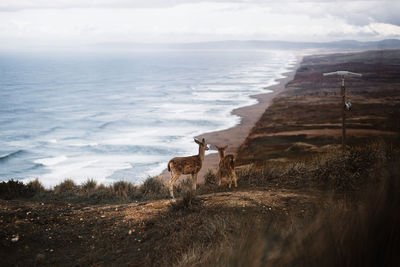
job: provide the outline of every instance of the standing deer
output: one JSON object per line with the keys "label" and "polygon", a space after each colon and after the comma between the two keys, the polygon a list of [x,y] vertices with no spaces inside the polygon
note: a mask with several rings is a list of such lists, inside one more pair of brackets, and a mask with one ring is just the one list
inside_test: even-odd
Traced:
{"label": "standing deer", "polygon": [[171,178],[169,184],[170,197],[174,198],[173,191],[173,185],[178,178],[183,174],[191,174],[192,182],[192,190],[196,190],[197,178],[198,173],[201,169],[205,154],[205,150],[209,150],[206,143],[204,137],[201,142],[195,138],[194,140],[199,146],[199,151],[198,155],[191,156],[187,157],[176,157],[170,160],[168,164],[168,171],[171,172]]}
{"label": "standing deer", "polygon": [[225,156],[223,151],[229,146],[220,147],[216,146],[218,150],[219,160],[219,168],[217,173],[218,183],[218,187],[219,185],[220,187],[222,178],[228,177],[228,185],[230,189],[231,187],[232,181],[234,182],[234,186],[237,187],[237,179],[235,171],[235,161],[234,156],[230,154]]}

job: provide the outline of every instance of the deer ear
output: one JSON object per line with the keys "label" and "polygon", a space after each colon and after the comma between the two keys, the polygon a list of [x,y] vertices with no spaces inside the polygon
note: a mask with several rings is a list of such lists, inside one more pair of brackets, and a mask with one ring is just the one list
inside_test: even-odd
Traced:
{"label": "deer ear", "polygon": [[199,142],[195,137],[194,140],[197,144],[200,144],[200,140]]}
{"label": "deer ear", "polygon": [[220,149],[220,147],[216,145],[214,146],[218,149]]}
{"label": "deer ear", "polygon": [[205,138],[202,138],[202,143],[205,144]]}
{"label": "deer ear", "polygon": [[225,149],[229,146],[227,145],[222,148]]}

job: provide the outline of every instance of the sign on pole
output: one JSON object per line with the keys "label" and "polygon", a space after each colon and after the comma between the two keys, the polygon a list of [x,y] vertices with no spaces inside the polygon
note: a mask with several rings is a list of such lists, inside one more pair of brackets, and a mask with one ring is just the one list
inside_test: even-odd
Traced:
{"label": "sign on pole", "polygon": [[334,71],[336,72],[323,73],[323,76],[329,76],[336,75],[341,76],[342,80],[341,88],[342,104],[342,148],[343,152],[345,151],[346,141],[346,137],[345,112],[346,110],[350,110],[351,106],[351,102],[346,102],[345,91],[345,77],[353,76],[354,77],[362,77],[362,74],[346,71]]}

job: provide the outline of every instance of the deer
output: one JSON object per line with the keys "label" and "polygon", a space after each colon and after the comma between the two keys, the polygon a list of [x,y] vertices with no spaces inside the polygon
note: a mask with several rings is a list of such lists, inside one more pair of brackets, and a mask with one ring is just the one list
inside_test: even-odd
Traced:
{"label": "deer", "polygon": [[174,199],[173,186],[177,179],[183,174],[190,174],[192,179],[192,190],[196,190],[198,172],[200,171],[205,155],[205,150],[209,150],[204,138],[203,138],[201,142],[194,137],[194,141],[199,145],[199,151],[198,155],[196,155],[185,157],[176,157],[172,159],[168,162],[168,171],[172,174],[169,183],[169,189],[171,198]]}
{"label": "deer", "polygon": [[225,150],[228,146],[221,147],[217,146],[215,147],[218,149],[219,163],[219,168],[217,173],[218,183],[218,187],[219,185],[220,187],[222,178],[228,177],[228,187],[231,188],[232,182],[233,181],[235,187],[237,187],[237,177],[235,171],[235,160],[234,156],[230,154],[226,155],[224,153]]}

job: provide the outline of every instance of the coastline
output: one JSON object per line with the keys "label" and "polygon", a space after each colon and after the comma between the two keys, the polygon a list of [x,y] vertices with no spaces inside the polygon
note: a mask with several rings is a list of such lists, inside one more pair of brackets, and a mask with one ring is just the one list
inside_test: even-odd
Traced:
{"label": "coastline", "polygon": [[[285,77],[276,80],[277,84],[263,88],[273,92],[264,93],[250,96],[251,98],[255,98],[258,102],[256,104],[239,108],[233,110],[231,114],[239,116],[241,120],[239,124],[231,128],[219,131],[205,133],[198,136],[195,138],[204,138],[209,146],[211,151],[216,152],[215,145],[223,146],[228,145],[226,152],[226,154],[236,154],[238,148],[245,140],[253,127],[261,117],[264,112],[270,105],[275,97],[286,89],[286,84],[292,80],[304,56],[305,55],[296,52],[297,63],[286,72],[281,74]],[[218,163],[219,161],[217,152],[205,156],[202,167],[198,175],[198,183],[204,183],[204,176],[210,169],[216,172],[218,168]],[[168,181],[170,177],[170,173],[165,168],[164,171],[159,175],[163,180]],[[187,176],[182,175],[180,180],[185,177]]]}

